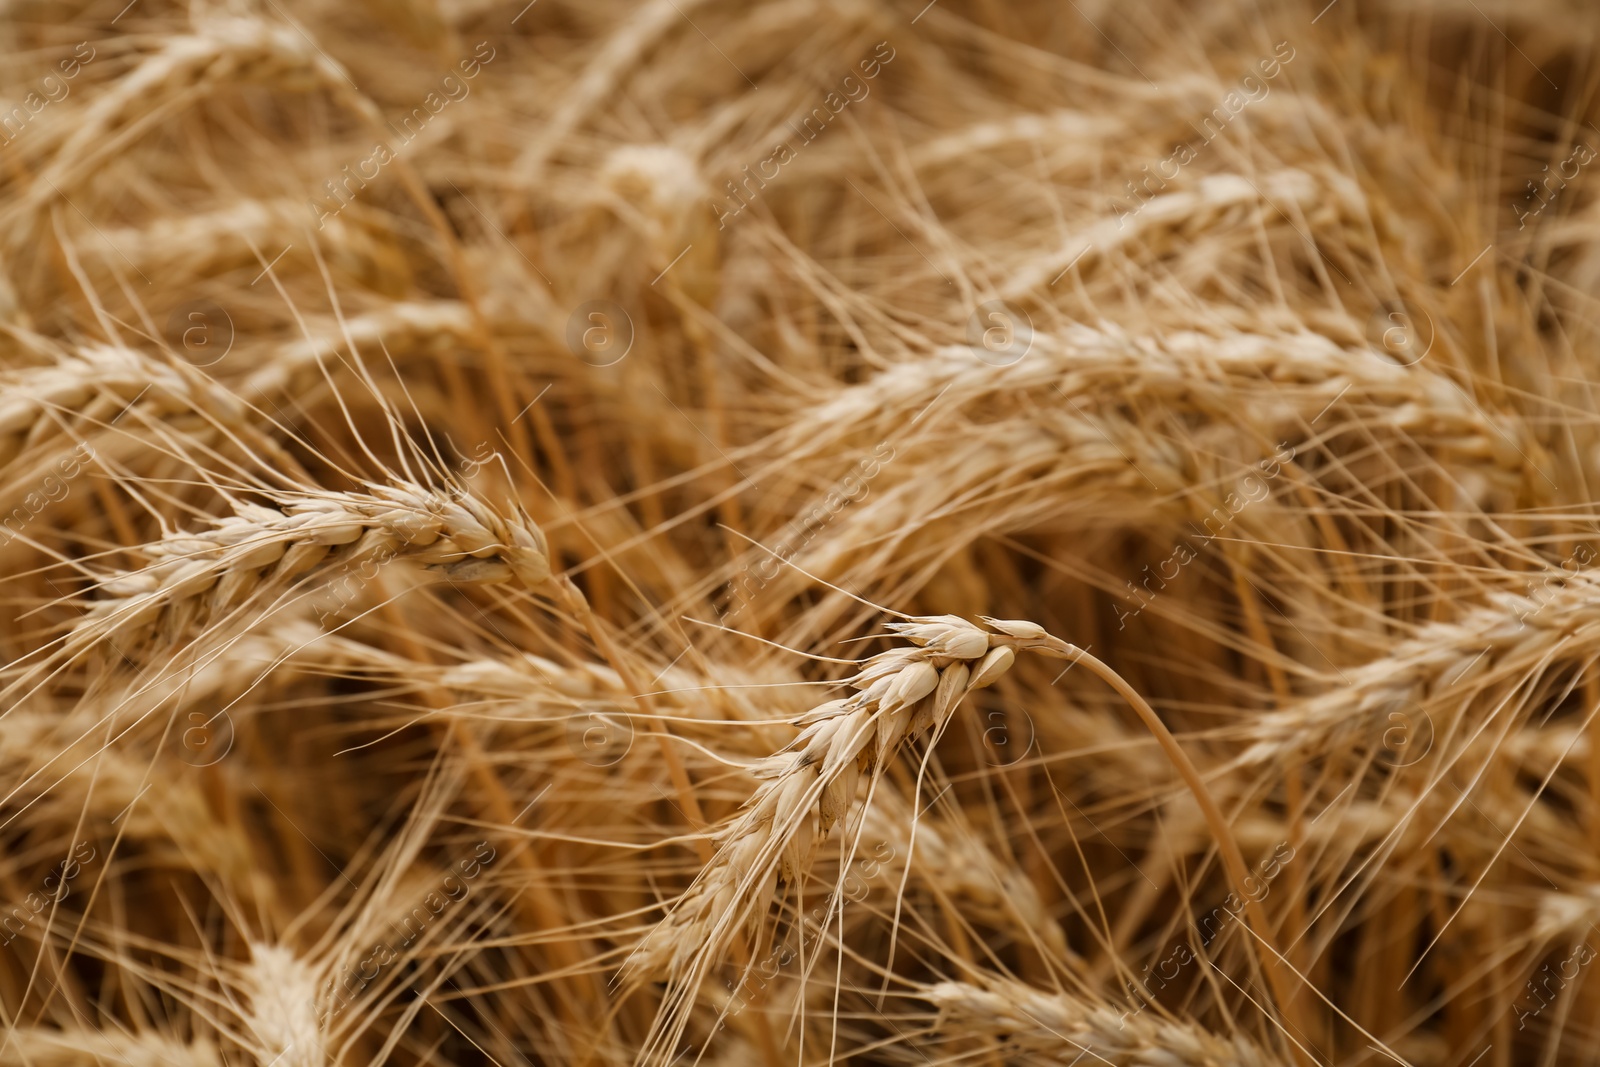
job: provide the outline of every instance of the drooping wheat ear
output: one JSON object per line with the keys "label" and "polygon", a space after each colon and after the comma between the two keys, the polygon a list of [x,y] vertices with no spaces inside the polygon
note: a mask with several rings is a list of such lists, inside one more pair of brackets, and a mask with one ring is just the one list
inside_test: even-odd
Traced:
{"label": "drooping wheat ear", "polygon": [[329,323],[318,336],[284,343],[272,350],[236,388],[242,397],[255,403],[274,398],[283,392],[296,393],[312,388],[319,380],[318,361],[346,348],[352,340],[365,360],[381,359],[380,342],[397,358],[409,356],[447,358],[444,349],[473,344],[474,319],[468,305],[454,301],[393,302],[376,311],[346,318],[343,330],[335,323]]}
{"label": "drooping wheat ear", "polygon": [[1535,942],[1548,942],[1561,935],[1574,935],[1580,937],[1592,937],[1596,923],[1600,921],[1600,884],[1590,883],[1573,892],[1547,891],[1537,897],[1536,914],[1530,934]]}
{"label": "drooping wheat ear", "polygon": [[141,549],[150,562],[145,568],[112,577],[99,587],[108,596],[93,603],[71,633],[66,647],[72,652],[102,639],[138,637],[157,632],[174,641],[191,626],[209,623],[249,598],[284,592],[300,580],[348,573],[352,582],[371,579],[359,566],[377,566],[395,557],[420,564],[450,582],[501,582],[515,579],[533,589],[550,575],[546,542],[539,528],[519,510],[505,516],[469,493],[440,491],[398,480],[365,493],[311,489],[268,492],[279,509],[243,502],[206,532],[172,534]]}
{"label": "drooping wheat ear", "polygon": [[[1170,331],[1157,336],[1137,335],[1108,322],[1095,327],[1076,325],[1056,335],[1035,334],[1028,352],[1013,366],[998,370],[979,361],[968,345],[947,346],[893,367],[796,416],[792,426],[773,439],[776,450],[791,458],[826,455],[850,438],[893,440],[908,418],[940,397],[988,425],[1024,425],[1038,438],[1042,422],[1055,452],[1069,444],[1088,463],[1121,459],[1120,472],[1133,463],[1166,492],[1192,486],[1195,474],[1172,443],[1152,438],[1137,416],[1140,411],[1191,412],[1186,421],[1205,421],[1223,427],[1235,444],[1227,450],[1250,462],[1268,456],[1282,434],[1303,438],[1306,426],[1336,400],[1361,412],[1364,431],[1406,438],[1431,451],[1501,471],[1498,481],[1514,481],[1523,475],[1523,452],[1537,456],[1537,444],[1519,424],[1502,425],[1451,383],[1419,367],[1407,367],[1377,348],[1347,347],[1312,331]],[[1008,407],[998,402],[1025,392],[1038,394],[1039,404],[1030,419],[1001,419]],[[885,465],[886,484],[909,479],[912,474],[899,459]],[[1133,474],[1145,498],[1150,483]],[[1239,425],[1255,432],[1241,438]]]}
{"label": "drooping wheat ear", "polygon": [[1162,1019],[1155,1010],[1136,1011],[1137,1004],[1124,1009],[1075,997],[1068,993],[1046,992],[1013,980],[985,976],[981,985],[962,982],[939,982],[916,995],[938,1009],[935,1027],[950,1038],[991,1038],[1007,1050],[1043,1056],[1026,1062],[1077,1063],[1080,1057],[1121,1067],[1282,1067],[1284,1061],[1241,1037],[1224,1038],[1196,1025]]}
{"label": "drooping wheat ear", "polygon": [[245,970],[242,984],[248,1003],[244,1021],[254,1043],[250,1050],[260,1067],[326,1067],[328,1061],[326,1037],[320,1025],[319,984],[315,970],[285,946],[251,943],[251,960]]}
{"label": "drooping wheat ear", "polygon": [[[930,812],[917,817],[912,874],[957,902],[961,915],[1008,932],[1022,945],[1038,944],[1048,955],[1065,961],[1073,956],[1060,925],[1044,904],[1036,888],[1021,869],[989,847],[967,827],[945,822]],[[911,806],[892,789],[884,787],[875,798],[875,803],[863,811],[863,841],[891,841],[900,858],[912,854]],[[879,880],[897,885],[900,875],[897,862],[877,866]]]}
{"label": "drooping wheat ear", "polygon": [[[476,657],[449,664],[422,663],[383,647],[339,633],[329,633],[306,619],[290,619],[270,625],[231,647],[226,659],[312,670],[384,680],[397,685],[430,685],[445,688],[479,706],[492,705],[498,714],[536,721],[557,721],[571,716],[577,707],[599,701],[622,710],[631,706],[631,695],[613,669],[602,664],[580,661],[566,665],[526,651],[503,658]],[[654,677],[655,701],[683,713],[704,712],[703,702],[688,700],[685,695],[707,685],[703,677],[675,664]],[[733,669],[732,677],[746,680]]]}
{"label": "drooping wheat ear", "polygon": [[1590,731],[1579,721],[1567,722],[1548,722],[1525,729],[1515,731],[1504,739],[1500,751],[1503,756],[1536,778],[1542,778],[1549,769],[1557,764],[1583,766],[1594,751]]}
{"label": "drooping wheat ear", "polygon": [[120,1032],[110,1027],[102,1029],[53,1030],[19,1027],[7,1031],[4,1039],[0,1039],[0,1067],[149,1067],[223,1067],[223,1062],[214,1044],[201,1038],[187,1044],[151,1031]]}
{"label": "drooping wheat ear", "polygon": [[151,439],[224,441],[227,452],[245,451],[283,471],[300,472],[300,464],[255,424],[241,399],[199,370],[177,360],[171,362],[119,345],[87,345],[72,349],[41,339],[30,338],[30,347],[55,360],[50,364],[16,370],[0,376],[0,513],[9,513],[29,495],[77,473],[90,458],[107,468],[142,473],[169,457],[165,448],[151,448]]}
{"label": "drooping wheat ear", "polygon": [[1010,638],[987,633],[959,617],[942,615],[888,625],[915,645],[873,655],[848,682],[858,693],[826,702],[793,722],[803,731],[782,751],[757,761],[750,770],[761,781],[740,817],[720,835],[719,853],[676,906],[639,946],[629,963],[640,975],[683,974],[695,958],[719,956],[741,923],[769,899],[779,876],[792,880],[808,870],[818,846],[834,825],[850,814],[862,778],[872,779],[905,739],[941,729],[963,695],[994,682],[1011,667],[1015,654]]}
{"label": "drooping wheat ear", "polygon": [[[255,249],[279,249],[302,240],[310,215],[304,201],[245,199],[211,210],[157,218],[143,225],[108,229],[105,237],[144,273],[175,283],[214,276],[233,268],[257,263]],[[384,247],[365,227],[349,221],[361,208],[355,204],[338,217],[324,219],[316,237],[333,267],[362,273],[398,258],[395,252]]]}
{"label": "drooping wheat ear", "polygon": [[222,18],[209,21],[203,34],[166,37],[163,47],[110,87],[78,113],[76,124],[24,197],[13,206],[12,213],[30,213],[57,195],[70,195],[73,187],[95,172],[95,164],[119,150],[140,130],[139,119],[183,97],[197,101],[205,90],[219,84],[269,83],[289,89],[323,89],[374,125],[381,125],[382,117],[370,100],[356,91],[343,69],[294,27],[253,18]]}
{"label": "drooping wheat ear", "polygon": [[[849,509],[826,544],[871,544],[889,531],[910,530],[980,488],[1017,482],[1014,493],[1000,494],[1014,523],[1089,513],[1102,523],[1108,508],[1142,519],[1189,504],[1197,521],[1212,507],[1194,487],[1209,471],[1197,452],[1234,460],[1241,474],[1278,473],[1277,443],[1304,441],[1307,426],[1337,402],[1342,408],[1321,425],[1327,431],[1342,411],[1359,411],[1363,433],[1414,444],[1457,472],[1472,471],[1472,482],[1506,500],[1527,489],[1524,458],[1540,452],[1525,426],[1505,429],[1443,376],[1400,364],[1380,350],[1342,346],[1316,333],[1175,332],[1151,339],[1108,326],[1075,326],[1056,337],[1037,334],[1026,358],[1000,373],[982,364],[966,346],[948,347],[891,369],[800,416],[794,428],[773,439],[785,465],[834,452],[847,439],[892,441],[898,453],[871,482],[872,500]],[[935,437],[928,446],[896,433],[905,415],[941,398],[984,424],[984,434],[969,444]],[[1197,438],[1197,446],[1180,445],[1148,411],[1184,411],[1184,437]],[[1269,508],[1266,519],[1245,511],[1250,522],[1283,522],[1283,510]],[[1106,507],[1080,508],[1083,492],[1106,498]],[[1037,400],[1017,415],[1014,400],[1031,395]],[[817,475],[823,485],[838,479],[836,469]],[[1062,490],[1070,486],[1072,505],[1062,506]]]}
{"label": "drooping wheat ear", "polygon": [[909,154],[909,161],[918,169],[931,168],[950,163],[958,164],[984,158],[986,154],[1011,145],[1037,143],[1050,146],[1061,157],[1089,166],[1093,156],[1063,153],[1058,146],[1074,142],[1087,147],[1130,132],[1130,125],[1122,117],[1067,109],[1061,109],[1040,114],[1030,113],[976,123],[918,144]]}
{"label": "drooping wheat ear", "polygon": [[331,634],[305,619],[291,619],[266,627],[256,635],[275,658],[283,664],[369,678],[440,686],[482,701],[514,701],[536,707],[566,698],[578,700],[602,697],[627,698],[614,673],[604,666],[584,662],[569,667],[531,653],[521,653],[509,659],[475,658],[449,664],[422,663],[383,647],[339,633]]}
{"label": "drooping wheat ear", "polygon": [[616,88],[618,83],[648,49],[703,4],[706,0],[655,0],[639,6],[616,33],[612,35],[590,60],[579,78],[564,95],[558,108],[549,116],[516,159],[512,169],[525,182],[536,188],[540,185],[543,167],[564,142]]}
{"label": "drooping wheat ear", "polygon": [[[1265,543],[1323,545],[1324,537],[1287,486],[1303,476],[1284,461],[1303,448],[1309,424],[1323,440],[1358,423],[1362,435],[1404,446],[1398,456],[1372,451],[1343,462],[1381,481],[1398,466],[1433,461],[1458,480],[1480,506],[1502,506],[1544,491],[1542,480],[1527,477],[1524,458],[1541,452],[1525,424],[1511,423],[1508,431],[1445,377],[1402,365],[1379,350],[1343,346],[1311,332],[1178,331],[1151,338],[1108,327],[1074,327],[1057,336],[1035,335],[1033,347],[1016,365],[999,370],[983,365],[966,346],[947,347],[898,365],[804,413],[770,442],[772,479],[828,488],[829,499],[797,503],[789,512],[829,517],[817,536],[803,539],[792,569],[783,568],[767,603],[783,603],[806,572],[837,584],[869,582],[888,587],[909,570],[984,532],[1122,526],[1143,532],[1155,522],[1190,523],[1209,532],[1218,520]],[[951,422],[978,421],[984,432],[940,433],[933,418],[913,427],[919,412],[937,402]],[[857,452],[873,475],[841,469],[840,445]],[[830,624],[825,611],[812,620],[819,630]]]}
{"label": "drooping wheat ear", "polygon": [[160,420],[178,412],[202,408],[230,418],[241,418],[244,407],[222,390],[204,388],[197,377],[130,348],[105,345],[88,345],[72,351],[56,350],[53,363],[0,374],[0,467],[5,465],[34,444],[62,433],[62,427],[83,420],[105,423],[117,418],[129,404],[137,401],[142,412]]}
{"label": "drooping wheat ear", "polygon": [[[157,868],[169,865],[185,869],[197,869],[218,876],[235,892],[270,898],[273,888],[270,879],[252,864],[248,843],[229,831],[231,827],[217,816],[195,775],[174,775],[141,755],[128,738],[107,746],[100,740],[108,733],[91,713],[11,709],[0,732],[0,756],[8,770],[7,788],[34,778],[38,785],[18,787],[13,802],[30,805],[37,822],[57,828],[66,840],[81,817],[91,826],[111,827],[145,848],[144,861]],[[216,704],[207,707],[207,714],[215,714]]]}
{"label": "drooping wheat ear", "polygon": [[1058,252],[1038,257],[1012,271],[999,296],[1008,301],[1026,300],[1050,289],[1050,283],[1070,267],[1085,272],[1117,252],[1139,244],[1165,254],[1192,244],[1206,244],[1200,238],[1227,230],[1246,231],[1249,215],[1259,213],[1262,227],[1293,226],[1292,222],[1273,208],[1272,204],[1289,202],[1323,225],[1362,218],[1366,206],[1359,186],[1345,175],[1321,167],[1314,172],[1300,169],[1285,169],[1252,178],[1233,173],[1205,174],[1188,188],[1151,197],[1135,215],[1105,216],[1065,240]]}
{"label": "drooping wheat ear", "polygon": [[[1055,637],[1033,622],[982,617],[992,634],[956,616],[934,616],[890,624],[890,628],[916,645],[874,655],[848,683],[860,691],[850,697],[825,703],[794,722],[803,732],[782,752],[756,762],[753,771],[763,781],[732,826],[721,834],[719,851],[674,908],[640,944],[628,961],[631,976],[669,974],[676,987],[652,1026],[651,1050],[676,1040],[687,1021],[682,998],[694,990],[742,926],[759,922],[780,874],[793,878],[803,873],[832,825],[849,815],[860,776],[872,779],[904,739],[931,730],[936,738],[963,695],[1000,678],[1021,650],[1082,664],[1112,688],[1134,710],[1183,779],[1207,820],[1234,891],[1244,893],[1251,877],[1229,823],[1195,765],[1154,710],[1116,671],[1085,650]],[[1303,1025],[1265,912],[1257,899],[1245,896],[1246,921],[1254,937],[1257,958],[1291,1029]]]}
{"label": "drooping wheat ear", "polygon": [[1406,730],[1443,737],[1450,724],[1446,716],[1471,705],[1473,698],[1493,686],[1510,690],[1536,672],[1549,670],[1554,662],[1580,662],[1596,654],[1600,639],[1592,626],[1600,617],[1600,583],[1587,574],[1563,574],[1563,584],[1539,598],[1501,591],[1490,596],[1488,604],[1468,609],[1458,621],[1428,623],[1388,654],[1344,671],[1334,686],[1286,708],[1252,717],[1243,734],[1248,746],[1237,759],[1240,766],[1274,764],[1299,751],[1320,752],[1346,750],[1373,740],[1402,721]]}
{"label": "drooping wheat ear", "polygon": [[704,219],[705,184],[694,159],[680,149],[669,145],[625,144],[611,151],[598,176],[603,186],[616,197],[616,209],[627,212],[628,220],[644,230],[655,253],[671,256],[680,247],[673,244],[685,230]]}

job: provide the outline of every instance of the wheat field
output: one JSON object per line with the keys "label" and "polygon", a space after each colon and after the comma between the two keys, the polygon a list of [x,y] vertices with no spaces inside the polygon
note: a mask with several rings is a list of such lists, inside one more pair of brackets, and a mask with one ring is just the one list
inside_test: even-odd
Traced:
{"label": "wheat field", "polygon": [[361,0],[11,0],[0,7],[0,1067],[443,1065],[1479,1065],[1600,1064],[1600,571],[1600,291],[1600,11],[1569,0]]}

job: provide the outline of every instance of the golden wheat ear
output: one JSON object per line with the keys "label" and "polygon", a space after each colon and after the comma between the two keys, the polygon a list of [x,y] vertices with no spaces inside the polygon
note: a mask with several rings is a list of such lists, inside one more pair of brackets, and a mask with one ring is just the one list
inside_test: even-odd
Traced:
{"label": "golden wheat ear", "polygon": [[144,568],[109,577],[98,585],[102,593],[66,640],[67,649],[76,651],[106,639],[138,647],[157,637],[171,644],[224,622],[246,602],[269,604],[292,589],[299,591],[337,577],[362,579],[361,570],[397,560],[416,564],[443,580],[466,583],[515,581],[535,589],[550,576],[545,536],[523,514],[499,512],[471,495],[430,490],[414,484],[390,483],[366,493],[317,491],[274,494],[277,507],[243,504],[208,530],[173,535],[141,548],[149,562]]}
{"label": "golden wheat ear", "polygon": [[847,682],[857,693],[823,703],[792,722],[801,732],[781,751],[756,762],[749,771],[760,783],[739,817],[719,834],[720,846],[715,860],[630,958],[629,967],[643,975],[684,974],[693,962],[718,957],[740,924],[760,915],[778,879],[795,880],[808,870],[817,848],[835,824],[849,817],[861,780],[872,780],[905,739],[939,729],[964,694],[996,681],[1015,657],[1007,645],[990,649],[991,636],[966,621],[945,616],[889,625],[914,645],[871,656]]}

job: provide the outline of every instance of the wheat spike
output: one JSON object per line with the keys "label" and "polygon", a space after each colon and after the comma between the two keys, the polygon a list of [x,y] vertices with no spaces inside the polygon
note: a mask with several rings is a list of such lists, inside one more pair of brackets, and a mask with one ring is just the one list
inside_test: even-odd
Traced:
{"label": "wheat spike", "polygon": [[1244,1039],[1225,1039],[1196,1026],[1159,1020],[1154,1011],[1138,1012],[1084,1000],[1065,993],[1051,993],[1003,979],[989,977],[981,984],[942,981],[917,994],[934,1005],[938,1014],[935,1025],[950,1035],[998,1041],[1002,1047],[1041,1056],[1044,1063],[1069,1064],[1090,1050],[1099,1060],[1123,1067],[1274,1067],[1285,1062]]}
{"label": "wheat spike", "polygon": [[112,1067],[221,1067],[225,1062],[214,1045],[204,1040],[186,1043],[153,1032],[137,1031],[132,1033],[85,1029],[75,1030],[50,1030],[35,1028],[18,1028],[8,1032],[5,1046],[0,1049],[0,1063],[7,1067],[83,1067],[90,1064]]}
{"label": "wheat spike", "polygon": [[1385,655],[1347,670],[1337,684],[1292,706],[1254,717],[1244,731],[1248,746],[1239,757],[1241,765],[1259,765],[1304,748],[1340,749],[1375,738],[1394,726],[1392,715],[1414,716],[1419,733],[1426,715],[1430,731],[1441,735],[1451,728],[1451,709],[1470,707],[1470,700],[1496,688],[1514,688],[1533,673],[1550,671],[1553,662],[1592,655],[1594,638],[1588,629],[1596,619],[1596,582],[1588,575],[1567,576],[1562,584],[1541,598],[1503,591],[1492,594],[1486,604],[1467,609],[1458,621],[1427,623]]}
{"label": "wheat spike", "polygon": [[1016,654],[1005,635],[989,634],[962,619],[946,616],[889,624],[891,629],[914,644],[871,656],[847,682],[858,693],[819,705],[793,722],[802,732],[781,751],[756,762],[750,773],[761,782],[735,823],[720,834],[718,856],[629,961],[643,973],[682,973],[693,959],[720,952],[741,920],[770,895],[777,878],[796,879],[808,869],[818,847],[835,823],[848,820],[861,779],[871,780],[905,739],[940,732],[963,695],[996,681],[1011,666]]}
{"label": "wheat spike", "polygon": [[245,1022],[254,1043],[252,1051],[260,1067],[275,1063],[290,1067],[326,1067],[329,1061],[326,1037],[319,1021],[319,983],[313,970],[291,950],[280,945],[253,942],[250,947],[250,961],[241,981],[248,1007]]}
{"label": "wheat spike", "polygon": [[155,632],[174,642],[193,625],[209,625],[248,599],[273,595],[310,576],[325,577],[357,564],[382,564],[395,557],[417,564],[450,582],[504,582],[514,579],[534,589],[550,575],[545,539],[537,526],[520,514],[503,515],[468,493],[434,491],[401,481],[358,494],[317,490],[274,494],[278,509],[244,502],[208,530],[172,535],[142,547],[148,565],[107,579],[99,585],[103,593],[75,626],[67,644],[68,654],[104,639],[131,641]]}

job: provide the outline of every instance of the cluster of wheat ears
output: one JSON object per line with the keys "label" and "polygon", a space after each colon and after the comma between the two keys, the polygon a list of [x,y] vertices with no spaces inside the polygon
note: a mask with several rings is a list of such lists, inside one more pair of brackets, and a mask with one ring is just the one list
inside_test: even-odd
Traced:
{"label": "cluster of wheat ears", "polygon": [[1554,1065],[1600,1058],[1600,515],[1600,296],[1599,19],[1563,0],[1140,0],[9,0],[0,13],[0,1067],[442,1065]]}

